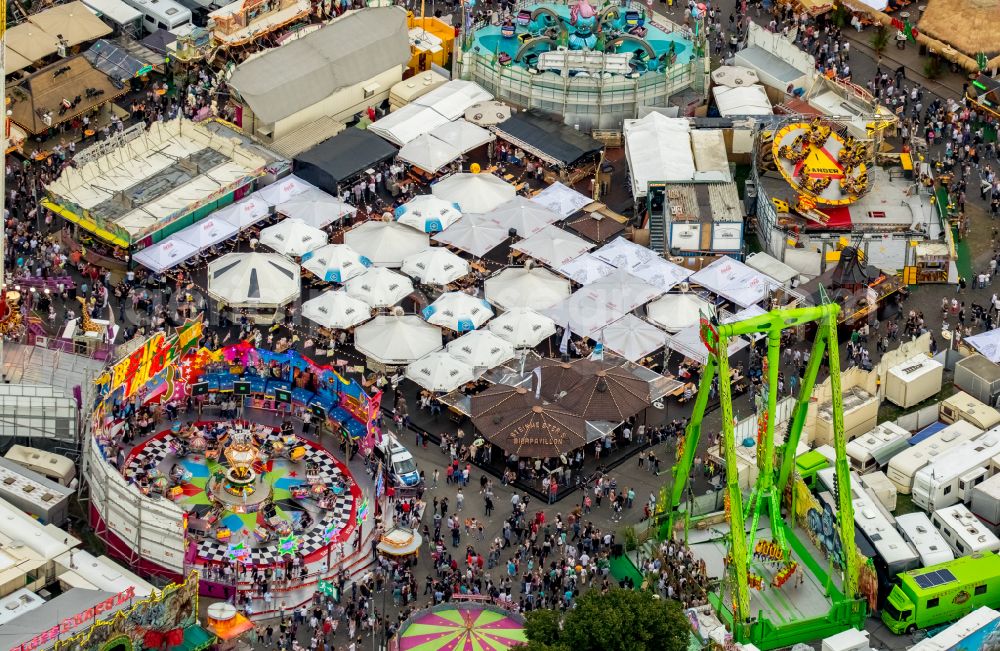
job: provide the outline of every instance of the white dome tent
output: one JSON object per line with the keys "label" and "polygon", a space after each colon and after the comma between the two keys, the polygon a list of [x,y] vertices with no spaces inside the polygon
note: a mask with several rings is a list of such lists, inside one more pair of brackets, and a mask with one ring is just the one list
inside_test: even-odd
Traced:
{"label": "white dome tent", "polygon": [[468,262],[445,247],[432,247],[407,257],[403,261],[401,271],[425,284],[441,286],[451,283],[467,275],[471,269]]}
{"label": "white dome tent", "polygon": [[360,299],[352,297],[342,290],[330,290],[313,299],[303,302],[301,308],[301,313],[303,317],[325,328],[342,329],[351,328],[371,318],[372,307]]}
{"label": "white dome tent", "polygon": [[360,254],[366,257],[375,266],[400,267],[404,259],[429,247],[429,235],[397,222],[375,221],[367,221],[345,233],[345,243]]}
{"label": "white dome tent", "polygon": [[463,212],[486,213],[515,197],[517,192],[513,186],[500,178],[488,173],[457,173],[438,182],[432,186],[432,193],[441,198],[458,204]]}
{"label": "white dome tent", "polygon": [[355,349],[369,359],[388,366],[399,366],[408,364],[432,352],[442,348],[442,333],[440,329],[427,323],[417,315],[381,315],[355,328]]}
{"label": "white dome tent", "polygon": [[283,255],[290,256],[300,256],[317,249],[327,244],[328,238],[327,234],[323,231],[297,219],[287,218],[272,226],[262,229],[260,233],[260,243]]}
{"label": "white dome tent", "polygon": [[274,311],[294,301],[300,295],[300,272],[298,266],[286,257],[277,254],[257,253],[230,253],[211,261],[208,266],[207,293],[214,299],[235,310],[244,309],[261,311],[254,316],[258,322],[273,322]]}
{"label": "white dome tent", "polygon": [[472,366],[453,357],[445,351],[434,351],[408,365],[405,370],[405,377],[427,390],[436,393],[448,393],[467,383],[475,380],[478,376]]}

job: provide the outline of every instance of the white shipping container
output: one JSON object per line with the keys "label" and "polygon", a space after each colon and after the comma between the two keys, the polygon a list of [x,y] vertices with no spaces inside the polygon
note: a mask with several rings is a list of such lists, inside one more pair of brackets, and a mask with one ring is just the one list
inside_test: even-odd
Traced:
{"label": "white shipping container", "polygon": [[901,407],[906,408],[913,406],[935,395],[941,390],[944,366],[939,362],[923,354],[919,355],[889,369],[885,382],[885,396],[887,400]]}

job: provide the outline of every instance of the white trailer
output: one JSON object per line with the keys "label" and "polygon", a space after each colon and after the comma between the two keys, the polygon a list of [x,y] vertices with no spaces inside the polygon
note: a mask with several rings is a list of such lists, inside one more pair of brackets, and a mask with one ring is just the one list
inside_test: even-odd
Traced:
{"label": "white trailer", "polygon": [[878,425],[869,432],[847,443],[845,450],[850,462],[852,469],[861,474],[875,471],[887,463],[894,456],[908,447],[908,441],[913,434],[892,422],[886,422]]}
{"label": "white trailer", "polygon": [[920,354],[889,369],[886,375],[885,384],[885,396],[887,400],[901,407],[906,408],[913,406],[935,395],[941,390],[944,365],[924,354]]}
{"label": "white trailer", "polygon": [[900,452],[889,460],[886,474],[901,494],[910,494],[914,475],[922,468],[945,452],[966,441],[974,439],[982,434],[983,430],[964,420],[958,420],[938,432]]}
{"label": "white trailer", "polygon": [[998,441],[998,429],[994,428],[979,438],[965,442],[942,454],[934,461],[921,468],[914,477],[912,496],[914,503],[929,512],[971,499],[972,488],[990,476],[990,460],[1000,452]]}
{"label": "white trailer", "polygon": [[996,474],[973,488],[971,507],[973,513],[996,533],[1000,527],[1000,474]]}
{"label": "white trailer", "polygon": [[956,504],[934,511],[931,516],[931,521],[933,525],[942,535],[957,556],[965,556],[978,552],[996,551],[1000,550],[1000,539],[991,531],[963,504]]}
{"label": "white trailer", "polygon": [[993,408],[983,403],[967,393],[961,391],[942,401],[939,408],[939,415],[942,422],[953,423],[960,420],[966,421],[982,429],[988,429],[1000,423],[1000,412]]}
{"label": "white trailer", "polygon": [[987,639],[995,636],[1000,627],[1000,612],[988,607],[984,606],[967,615],[943,631],[932,637],[925,638],[915,645],[910,647],[910,651],[955,651],[973,649],[987,649]]}
{"label": "white trailer", "polygon": [[914,512],[897,516],[896,521],[897,526],[904,537],[915,549],[919,555],[922,566],[927,567],[954,560],[954,554],[944,537],[934,527],[928,515],[922,512]]}

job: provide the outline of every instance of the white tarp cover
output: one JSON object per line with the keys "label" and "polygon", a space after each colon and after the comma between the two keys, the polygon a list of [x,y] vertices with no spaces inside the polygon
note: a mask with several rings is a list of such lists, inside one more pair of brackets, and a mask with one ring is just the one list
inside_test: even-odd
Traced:
{"label": "white tarp cover", "polygon": [[446,244],[467,252],[476,257],[482,257],[508,239],[508,232],[500,224],[482,215],[474,214],[466,214],[458,221],[433,237],[434,241]]}
{"label": "white tarp cover", "polygon": [[591,203],[593,203],[593,199],[559,182],[554,182],[530,199],[535,202],[560,215],[562,219],[567,218]]}
{"label": "white tarp cover", "polygon": [[517,250],[556,269],[567,263],[593,248],[593,244],[567,231],[553,225],[549,225],[530,237],[511,246],[512,249]]}
{"label": "white tarp cover", "polygon": [[260,189],[254,194],[266,202],[270,206],[276,206],[289,200],[293,197],[316,187],[294,175],[290,175]]}
{"label": "white tarp cover", "polygon": [[208,264],[208,295],[233,307],[275,307],[284,305],[298,297],[300,290],[300,269],[294,262],[279,254],[255,253],[229,253],[214,260]]}
{"label": "white tarp cover", "polygon": [[431,108],[412,103],[390,113],[367,126],[368,130],[401,147],[419,136],[447,123],[449,120]]}
{"label": "white tarp cover", "polygon": [[255,192],[242,200],[215,211],[211,217],[218,219],[223,219],[235,225],[241,229],[248,227],[267,217],[270,212],[270,205]]}
{"label": "white tarp cover", "polygon": [[463,212],[482,213],[488,213],[516,196],[516,191],[513,185],[496,176],[485,172],[476,174],[460,172],[439,181],[432,186],[432,194],[448,201],[457,203]]}
{"label": "white tarp cover", "polygon": [[144,249],[134,254],[133,259],[153,271],[159,273],[180,264],[198,253],[198,249],[188,242],[171,237]]}
{"label": "white tarp cover", "polygon": [[646,306],[647,318],[669,332],[677,332],[691,326],[699,324],[700,314],[715,315],[715,308],[711,303],[695,294],[668,294]]}
{"label": "white tarp cover", "polygon": [[670,291],[673,287],[682,282],[692,275],[693,271],[662,258],[658,257],[631,268],[630,273],[665,292]]}
{"label": "white tarp cover", "polygon": [[401,365],[410,363],[432,352],[442,348],[442,330],[427,323],[417,315],[381,315],[355,328],[355,349],[367,357],[388,365]]}
{"label": "white tarp cover", "polygon": [[462,119],[459,119],[439,126],[431,131],[430,135],[450,145],[463,154],[495,140],[495,134],[488,130]]}
{"label": "white tarp cover", "polygon": [[414,100],[413,104],[431,108],[444,117],[447,121],[453,121],[463,116],[467,109],[480,102],[488,101],[493,99],[493,95],[488,92],[474,82],[462,80],[451,80]]}
{"label": "white tarp cover", "polygon": [[615,271],[615,267],[601,260],[590,253],[586,253],[557,268],[559,273],[582,285],[588,285],[609,275]]}
{"label": "white tarp cover", "polygon": [[639,120],[624,120],[625,149],[631,175],[633,196],[637,198],[646,197],[649,182],[690,182],[694,180],[696,171],[694,158],[690,143],[690,126],[687,118],[669,118],[654,112]]}
{"label": "white tarp cover", "polygon": [[763,86],[758,84],[754,84],[749,86],[733,87],[714,86],[713,91],[719,112],[724,117],[733,116],[770,115],[774,112],[771,103]]}
{"label": "white tarp cover", "polygon": [[691,276],[690,281],[698,284],[743,308],[765,300],[770,289],[777,288],[780,284],[764,274],[732,258],[723,256]]}
{"label": "white tarp cover", "polygon": [[345,243],[365,257],[375,266],[400,267],[404,258],[429,248],[429,236],[410,227],[396,222],[367,221],[345,233]]}
{"label": "white tarp cover", "polygon": [[568,297],[571,293],[570,282],[545,268],[544,267],[510,267],[499,272],[485,281],[485,295],[487,300],[501,309],[511,309],[515,307],[527,307],[541,311]]}
{"label": "white tarp cover", "polygon": [[542,230],[546,225],[562,220],[561,216],[548,208],[522,196],[516,196],[485,215],[507,229],[515,228],[521,238],[526,238]]}
{"label": "white tarp cover", "polygon": [[630,361],[635,362],[663,347],[666,342],[666,334],[661,330],[632,314],[628,314],[603,329],[599,338],[607,349],[619,354]]}
{"label": "white tarp cover", "polygon": [[964,338],[964,342],[976,349],[981,354],[992,362],[996,363],[1000,363],[1000,328],[989,331]]}
{"label": "white tarp cover", "polygon": [[638,266],[649,262],[658,256],[650,249],[619,236],[592,253],[595,257],[615,267],[629,271]]}
{"label": "white tarp cover", "polygon": [[663,294],[660,290],[629,274],[622,269],[615,272],[576,291],[573,295],[543,312],[561,325],[569,327],[571,331],[579,335],[593,337],[596,332],[640,306]]}
{"label": "white tarp cover", "polygon": [[287,217],[298,219],[315,228],[323,228],[345,216],[355,214],[358,210],[349,204],[317,188],[313,188],[295,196],[291,199],[276,206],[274,211]]}
{"label": "white tarp cover", "polygon": [[190,226],[173,235],[178,239],[188,242],[202,251],[234,236],[240,231],[239,227],[226,220],[209,217]]}
{"label": "white tarp cover", "polygon": [[[672,335],[668,335],[666,339],[667,347],[682,354],[691,359],[703,364],[707,362],[707,350],[701,340],[700,325],[696,323]],[[748,346],[749,342],[744,337],[735,337],[729,340],[728,352],[730,357],[740,350]]]}
{"label": "white tarp cover", "polygon": [[448,143],[441,140],[428,133],[424,133],[406,143],[399,151],[397,155],[398,158],[432,174],[436,172],[458,158],[462,152]]}

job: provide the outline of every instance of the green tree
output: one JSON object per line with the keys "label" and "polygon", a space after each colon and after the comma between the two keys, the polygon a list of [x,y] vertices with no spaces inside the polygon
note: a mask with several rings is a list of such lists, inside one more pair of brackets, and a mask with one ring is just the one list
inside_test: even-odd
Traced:
{"label": "green tree", "polygon": [[870,41],[870,45],[876,54],[878,59],[881,59],[881,56],[888,46],[890,39],[890,35],[888,29],[883,25],[879,25],[876,29]]}
{"label": "green tree", "polygon": [[615,589],[605,594],[590,590],[579,598],[576,607],[566,614],[561,631],[558,626],[559,615],[551,611],[534,619],[530,613],[526,632],[529,642],[522,651],[686,651],[691,628],[678,602],[658,598],[650,592]]}

